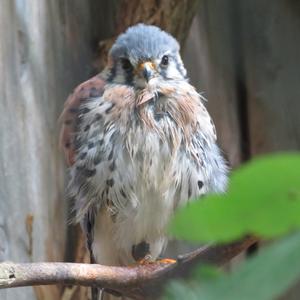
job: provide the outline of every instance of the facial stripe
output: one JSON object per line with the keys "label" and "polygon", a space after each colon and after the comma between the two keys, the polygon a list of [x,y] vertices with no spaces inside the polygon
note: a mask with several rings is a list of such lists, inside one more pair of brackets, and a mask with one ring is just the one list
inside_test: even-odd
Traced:
{"label": "facial stripe", "polygon": [[125,81],[126,85],[132,86],[133,84],[133,70],[125,70],[123,71],[125,74]]}

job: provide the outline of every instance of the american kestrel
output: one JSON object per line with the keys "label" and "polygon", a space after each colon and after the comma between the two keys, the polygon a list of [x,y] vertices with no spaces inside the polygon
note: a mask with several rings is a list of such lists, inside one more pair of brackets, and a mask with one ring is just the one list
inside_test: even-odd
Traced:
{"label": "american kestrel", "polygon": [[96,262],[101,264],[119,266],[129,265],[139,261],[157,259],[165,247],[167,242],[166,227],[176,208],[199,196],[212,192],[224,192],[227,181],[227,166],[216,143],[216,134],[215,127],[203,103],[203,98],[188,81],[183,63],[179,52],[180,48],[178,42],[169,34],[154,26],[139,24],[130,28],[118,37],[109,53],[107,66],[100,74],[80,85],[67,100],[62,115],[63,124],[61,132],[61,141],[70,170],[69,194],[75,199],[76,220],[80,221],[87,238],[87,244]]}

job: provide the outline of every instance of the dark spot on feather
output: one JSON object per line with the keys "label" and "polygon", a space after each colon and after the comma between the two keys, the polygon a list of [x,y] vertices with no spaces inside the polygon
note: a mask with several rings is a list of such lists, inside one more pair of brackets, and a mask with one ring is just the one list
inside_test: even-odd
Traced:
{"label": "dark spot on feather", "polygon": [[113,157],[113,149],[112,149],[108,157],[108,160],[111,160]]}
{"label": "dark spot on feather", "polygon": [[102,146],[104,142],[103,138],[102,140],[101,138],[98,142],[99,145]]}
{"label": "dark spot on feather", "polygon": [[94,165],[98,165],[102,160],[103,155],[103,151],[98,151],[95,156],[93,160]]}
{"label": "dark spot on feather", "polygon": [[198,182],[198,186],[200,190],[203,186],[205,184],[203,182],[199,180]]}
{"label": "dark spot on feather", "polygon": [[70,148],[71,144],[72,143],[69,142],[65,143],[65,148]]}
{"label": "dark spot on feather", "polygon": [[110,142],[113,144],[115,141],[117,136],[117,132],[115,131],[114,131],[111,136],[110,138]]}
{"label": "dark spot on feather", "polygon": [[95,116],[94,121],[98,121],[101,120],[102,116],[100,113],[96,113]]}
{"label": "dark spot on feather", "polygon": [[86,181],[82,182],[82,177],[81,179],[77,193],[78,195],[83,196],[87,194],[88,186],[86,183]]}
{"label": "dark spot on feather", "polygon": [[89,177],[91,177],[95,175],[96,173],[96,169],[90,169],[92,170],[88,169],[84,169],[86,168],[82,169],[82,171],[84,175],[84,176]]}
{"label": "dark spot on feather", "polygon": [[106,184],[111,187],[114,185],[114,179],[112,178],[108,180],[107,179]]}
{"label": "dark spot on feather", "polygon": [[90,110],[88,107],[82,107],[84,108],[80,109],[80,113],[83,114],[85,114],[91,111]]}
{"label": "dark spot on feather", "polygon": [[141,243],[132,246],[132,257],[136,260],[134,261],[139,261],[146,257],[149,253],[150,255],[150,244],[144,241],[141,242]]}
{"label": "dark spot on feather", "polygon": [[90,129],[90,125],[89,124],[87,125],[86,126],[84,129],[85,132],[89,130]]}
{"label": "dark spot on feather", "polygon": [[106,206],[108,206],[109,207],[111,203],[111,202],[107,197],[106,202]]}
{"label": "dark spot on feather", "polygon": [[178,192],[180,195],[182,188],[182,183],[181,181],[178,187]]}
{"label": "dark spot on feather", "polygon": [[105,113],[108,114],[112,109],[115,105],[113,102],[110,107],[105,110]]}
{"label": "dark spot on feather", "polygon": [[127,198],[126,194],[122,188],[120,191],[120,192],[122,196],[126,199]]}
{"label": "dark spot on feather", "polygon": [[159,121],[163,118],[165,114],[161,112],[157,113],[156,114],[155,112],[154,117],[157,122]]}
{"label": "dark spot on feather", "polygon": [[96,138],[100,133],[100,132],[99,128],[94,128],[94,130],[92,130],[90,135],[89,136],[90,139],[92,140]]}
{"label": "dark spot on feather", "polygon": [[117,167],[115,165],[115,161],[114,161],[110,164],[109,168],[112,173],[115,169]]}
{"label": "dark spot on feather", "polygon": [[218,168],[219,166],[218,160],[214,159],[214,161],[217,166]]}
{"label": "dark spot on feather", "polygon": [[95,145],[94,142],[89,142],[88,145],[88,149],[92,149]]}
{"label": "dark spot on feather", "polygon": [[192,197],[191,196],[192,191],[191,190],[191,184],[189,184],[188,191],[188,198]]}
{"label": "dark spot on feather", "polygon": [[87,156],[87,152],[84,152],[80,154],[79,159],[83,160],[81,159],[83,159]]}

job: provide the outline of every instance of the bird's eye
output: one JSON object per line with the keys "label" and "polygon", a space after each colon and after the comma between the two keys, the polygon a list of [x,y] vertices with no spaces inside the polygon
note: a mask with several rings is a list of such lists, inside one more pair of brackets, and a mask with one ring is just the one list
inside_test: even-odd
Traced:
{"label": "bird's eye", "polygon": [[169,57],[166,55],[165,54],[162,58],[161,63],[162,66],[167,66],[169,63]]}
{"label": "bird's eye", "polygon": [[122,59],[121,60],[122,67],[125,71],[129,71],[133,69],[132,65],[128,59],[124,58]]}

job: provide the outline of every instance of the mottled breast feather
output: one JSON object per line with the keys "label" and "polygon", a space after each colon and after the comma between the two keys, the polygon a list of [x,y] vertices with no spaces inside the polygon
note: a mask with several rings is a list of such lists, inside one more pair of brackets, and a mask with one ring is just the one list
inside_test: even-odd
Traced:
{"label": "mottled breast feather", "polygon": [[[179,200],[174,202],[175,208],[177,203],[199,195],[199,184],[196,178],[185,176],[185,172],[199,174],[206,179],[201,193],[211,190],[220,191],[224,189],[208,182],[214,176],[218,177],[218,181],[224,183],[217,175],[218,166],[214,163],[219,160],[223,166],[222,159],[218,149],[215,145],[216,137],[214,125],[207,111],[202,102],[202,98],[188,82],[182,80],[179,85],[175,82],[164,83],[157,82],[154,89],[150,87],[137,91],[132,87],[124,85],[106,83],[98,77],[76,89],[77,93],[70,96],[63,114],[64,119],[71,122],[63,125],[61,138],[64,144],[69,143],[69,147],[64,148],[69,165],[75,164],[71,171],[71,179],[70,184],[72,196],[77,197],[77,216],[80,220],[90,207],[100,206],[104,204],[115,213],[114,209],[119,210],[128,199],[134,199],[138,194],[135,185],[143,177],[147,186],[164,193],[159,185],[163,182],[159,179],[162,174],[171,181],[165,184],[171,189],[178,187]],[[220,173],[225,172],[222,166]],[[72,113],[75,107],[76,113]]]}

